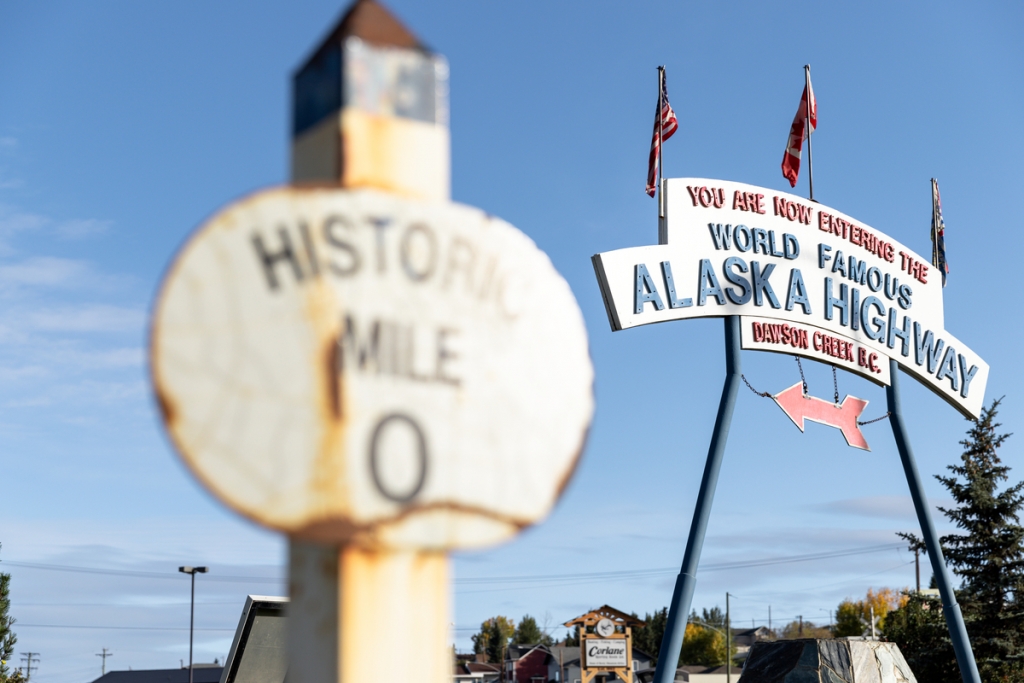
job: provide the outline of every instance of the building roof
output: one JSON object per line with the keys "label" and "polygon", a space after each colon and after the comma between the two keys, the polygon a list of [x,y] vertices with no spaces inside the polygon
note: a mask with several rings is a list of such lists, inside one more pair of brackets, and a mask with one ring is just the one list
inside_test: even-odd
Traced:
{"label": "building roof", "polygon": [[644,626],[646,623],[634,616],[620,611],[607,605],[604,605],[598,608],[569,621],[565,622],[564,626],[579,625],[589,626],[594,624],[602,618],[607,618],[620,624],[631,626]]}
{"label": "building roof", "polygon": [[[96,679],[93,683],[189,683],[189,669],[186,667],[174,669],[111,671]],[[193,683],[219,683],[224,666],[204,664],[206,665],[193,665]]]}
{"label": "building roof", "polygon": [[551,657],[551,652],[546,646],[539,644],[521,644],[523,645],[510,644],[506,650],[505,659],[514,661],[527,656],[535,650],[543,653],[545,657]]}
{"label": "building roof", "polygon": [[567,666],[580,660],[580,645],[574,645],[568,646],[560,645],[555,645],[547,647],[556,663],[561,655],[562,664]]}

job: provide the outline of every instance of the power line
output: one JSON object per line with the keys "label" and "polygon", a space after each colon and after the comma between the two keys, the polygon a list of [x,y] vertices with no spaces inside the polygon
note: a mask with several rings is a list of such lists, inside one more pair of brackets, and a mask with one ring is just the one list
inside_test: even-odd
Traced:
{"label": "power line", "polygon": [[[652,578],[679,573],[677,567],[640,570],[629,570],[567,574],[536,575],[497,577],[484,577],[456,580],[456,585],[485,585],[491,583],[499,583],[506,584],[500,588],[456,591],[462,594],[515,590],[527,587],[507,584],[528,584],[532,588],[556,587],[568,584],[581,584],[624,579]],[[809,554],[705,565],[700,566],[701,571],[716,571],[757,567],[828,559],[900,549],[905,546],[898,543]]]}
{"label": "power line", "polygon": [[[83,626],[75,624],[22,624],[18,623],[17,628],[22,629],[90,629],[100,631],[110,630],[121,631],[188,631],[183,627],[138,626]],[[237,629],[195,629],[198,631],[233,631]]]}
{"label": "power line", "polygon": [[[477,577],[456,579],[456,585],[471,585],[552,582],[590,582],[604,580],[635,578],[649,578],[679,572],[677,567],[657,568],[564,574],[528,575],[489,577]],[[799,555],[704,565],[699,566],[702,571],[717,571],[767,566],[837,558],[903,548],[905,544],[897,543]],[[94,567],[19,562],[7,560],[3,563],[8,566],[53,571],[159,579],[179,579],[178,573],[109,569]],[[207,577],[208,581],[240,582],[283,583],[286,579],[282,577],[236,576],[219,575]]]}
{"label": "power line", "polygon": [[[138,578],[169,579],[180,579],[179,572],[160,572],[129,570],[106,569],[102,568],[20,562],[5,560],[3,564],[9,566],[45,570],[133,577]],[[278,578],[270,577],[238,576],[228,576],[220,575],[207,579],[211,581],[232,582],[263,582],[282,583],[286,581],[285,577]]]}

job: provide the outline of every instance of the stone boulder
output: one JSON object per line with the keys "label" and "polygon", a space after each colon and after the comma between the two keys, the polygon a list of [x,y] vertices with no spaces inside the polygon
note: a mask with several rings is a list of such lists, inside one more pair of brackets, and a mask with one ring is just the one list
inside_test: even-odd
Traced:
{"label": "stone boulder", "polygon": [[804,639],[754,643],[746,660],[742,674],[742,683],[918,683],[895,643],[843,638],[839,639]]}

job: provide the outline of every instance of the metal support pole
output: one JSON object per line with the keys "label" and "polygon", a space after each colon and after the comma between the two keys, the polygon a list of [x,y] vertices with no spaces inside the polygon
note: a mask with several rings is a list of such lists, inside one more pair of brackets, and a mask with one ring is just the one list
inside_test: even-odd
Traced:
{"label": "metal support pole", "polygon": [[664,201],[664,186],[662,180],[664,176],[662,163],[663,159],[662,152],[664,144],[664,138],[663,134],[664,124],[664,96],[665,92],[664,83],[664,66],[658,66],[659,84],[658,109],[659,128],[658,139],[659,139],[658,156],[658,170],[655,179],[657,183],[659,214],[659,219],[665,218]]}
{"label": "metal support pole", "polygon": [[654,683],[673,683],[696,583],[696,571],[698,566],[724,453],[740,380],[741,366],[739,316],[729,316],[724,319],[726,355],[726,377],[707,458],[680,572],[677,578],[659,654]]}
{"label": "metal support pole", "polygon": [[191,574],[191,595],[190,618],[190,638],[189,661],[189,683],[193,683],[193,643],[194,621],[194,603],[195,581],[195,573],[194,570]]}
{"label": "metal support pole", "polygon": [[811,136],[812,132],[811,127],[811,105],[812,91],[810,79],[810,66],[805,64],[805,91],[806,95],[805,112],[805,133],[807,138],[808,148],[808,167],[809,189],[809,199],[814,202],[813,173],[812,148]]}
{"label": "metal support pole", "polygon": [[982,683],[979,674],[961,611],[954,594],[950,575],[943,556],[938,536],[931,518],[927,502],[913,455],[900,407],[899,366],[895,360],[890,360],[891,385],[886,390],[888,411],[894,436],[905,472],[933,571],[942,600],[944,614],[954,649],[956,658],[964,683]]}

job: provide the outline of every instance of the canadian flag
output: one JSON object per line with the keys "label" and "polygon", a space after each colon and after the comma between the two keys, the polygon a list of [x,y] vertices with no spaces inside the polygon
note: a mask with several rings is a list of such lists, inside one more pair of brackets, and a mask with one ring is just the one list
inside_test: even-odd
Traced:
{"label": "canadian flag", "polygon": [[[799,175],[802,145],[809,134],[806,127],[809,112],[810,126],[810,133],[815,132],[817,121],[817,108],[809,73],[807,79],[798,110],[795,116],[789,133],[787,145],[781,165],[783,176],[789,180],[791,187],[795,187]],[[811,104],[808,109],[808,99]]]}

